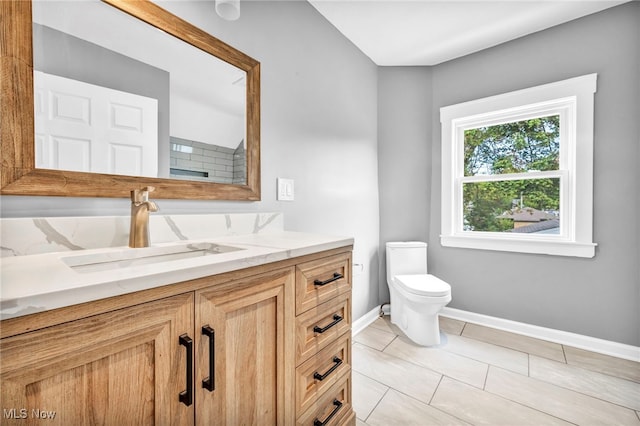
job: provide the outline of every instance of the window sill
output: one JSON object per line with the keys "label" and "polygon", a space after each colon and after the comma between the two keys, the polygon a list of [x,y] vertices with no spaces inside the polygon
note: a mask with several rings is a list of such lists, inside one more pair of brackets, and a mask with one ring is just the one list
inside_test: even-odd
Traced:
{"label": "window sill", "polygon": [[595,257],[595,243],[585,243],[570,241],[562,241],[546,239],[524,239],[520,238],[516,239],[491,235],[492,236],[458,235],[454,236],[450,235],[441,235],[441,244],[445,247],[451,247],[477,249],[499,251],[540,254],[559,256],[565,256],[591,258]]}

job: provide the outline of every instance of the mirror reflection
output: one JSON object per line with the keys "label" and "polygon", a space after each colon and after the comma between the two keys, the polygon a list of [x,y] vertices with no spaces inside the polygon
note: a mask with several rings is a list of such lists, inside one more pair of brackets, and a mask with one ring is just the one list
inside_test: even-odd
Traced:
{"label": "mirror reflection", "polygon": [[33,5],[35,146],[37,168],[137,176],[183,179],[222,183],[246,184],[246,72],[192,46],[100,1],[58,2],[35,1]]}

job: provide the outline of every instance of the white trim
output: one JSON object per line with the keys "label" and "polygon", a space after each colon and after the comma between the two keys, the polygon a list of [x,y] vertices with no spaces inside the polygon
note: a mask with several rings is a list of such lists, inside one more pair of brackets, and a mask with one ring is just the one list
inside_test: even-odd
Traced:
{"label": "white trim", "polygon": [[[442,131],[441,242],[443,246],[582,257],[595,257],[595,245],[593,241],[593,119],[594,97],[597,87],[597,73],[574,78],[440,108]],[[505,238],[499,233],[483,233],[462,230],[462,184],[468,182],[541,178],[543,177],[559,177],[561,186],[561,235],[552,237],[535,235],[535,242],[521,233]],[[548,113],[559,114],[561,118],[560,166],[558,171],[528,174],[464,177],[463,138],[465,129],[481,125],[508,122],[523,118],[544,115]]]}
{"label": "white trim", "polygon": [[512,173],[501,175],[481,175],[458,177],[457,180],[461,183],[491,182],[496,181],[522,180],[541,179],[566,178],[567,172],[563,170],[554,170],[550,171],[539,171],[523,173]]}
{"label": "white trim", "polygon": [[[447,307],[443,307],[439,315],[449,318],[481,325],[538,339],[552,342],[632,361],[640,362],[640,347],[620,343],[578,334],[514,321]],[[354,337],[365,329],[379,318],[380,307],[377,306],[352,323],[352,336]]]}
{"label": "white trim", "polygon": [[441,235],[441,245],[445,247],[453,247],[527,253],[564,256],[585,257],[589,258],[594,257],[596,244],[546,239],[541,237],[529,238],[525,235],[519,236],[519,234],[508,234],[496,236],[496,233],[487,233],[487,237],[477,232],[472,235],[461,235],[451,236]]}
{"label": "white trim", "polygon": [[640,347],[610,341],[568,332],[528,324],[470,312],[448,307],[444,307],[439,314],[449,318],[481,325],[526,336],[570,346],[598,353],[612,356],[633,361],[640,362]]}
{"label": "white trim", "polygon": [[376,306],[375,308],[368,312],[363,316],[352,322],[352,337],[354,337],[358,334],[365,329],[379,318],[380,306]]}

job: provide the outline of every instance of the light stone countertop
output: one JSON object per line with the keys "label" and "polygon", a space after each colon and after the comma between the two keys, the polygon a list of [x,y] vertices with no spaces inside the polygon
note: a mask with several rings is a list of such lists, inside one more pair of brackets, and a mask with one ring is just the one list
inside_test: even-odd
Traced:
{"label": "light stone countertop", "polygon": [[119,256],[124,253],[137,255],[149,249],[133,249],[126,247],[116,247],[58,252],[10,257],[0,259],[0,319],[7,319],[152,288],[279,261],[332,249],[353,245],[353,238],[284,231],[266,233],[213,237],[204,239],[174,242],[153,245],[153,250],[191,243],[203,242],[235,247],[241,250],[135,266],[114,266],[102,271],[95,271],[76,269],[68,265],[74,263],[74,259],[88,259],[92,256],[100,257]]}

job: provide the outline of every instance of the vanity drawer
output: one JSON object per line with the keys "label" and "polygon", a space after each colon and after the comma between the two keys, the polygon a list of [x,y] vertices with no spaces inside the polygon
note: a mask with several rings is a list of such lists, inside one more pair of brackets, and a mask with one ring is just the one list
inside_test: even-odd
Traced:
{"label": "vanity drawer", "polygon": [[351,325],[351,293],[349,292],[314,308],[296,317],[296,353],[297,365],[305,361],[322,349],[338,339],[342,335],[346,332],[350,331]]}
{"label": "vanity drawer", "polygon": [[296,316],[316,306],[329,300],[338,295],[351,290],[351,253],[345,253],[301,264],[296,267]]}
{"label": "vanity drawer", "polygon": [[349,374],[351,367],[351,333],[346,333],[337,341],[331,344],[301,365],[296,370],[296,413],[300,414],[311,406],[319,396],[340,380],[345,374]]}
{"label": "vanity drawer", "polygon": [[346,376],[315,401],[313,405],[298,418],[296,424],[302,426],[313,426],[320,424],[328,426],[341,425],[349,423],[353,424],[352,407],[352,384],[350,376]]}

